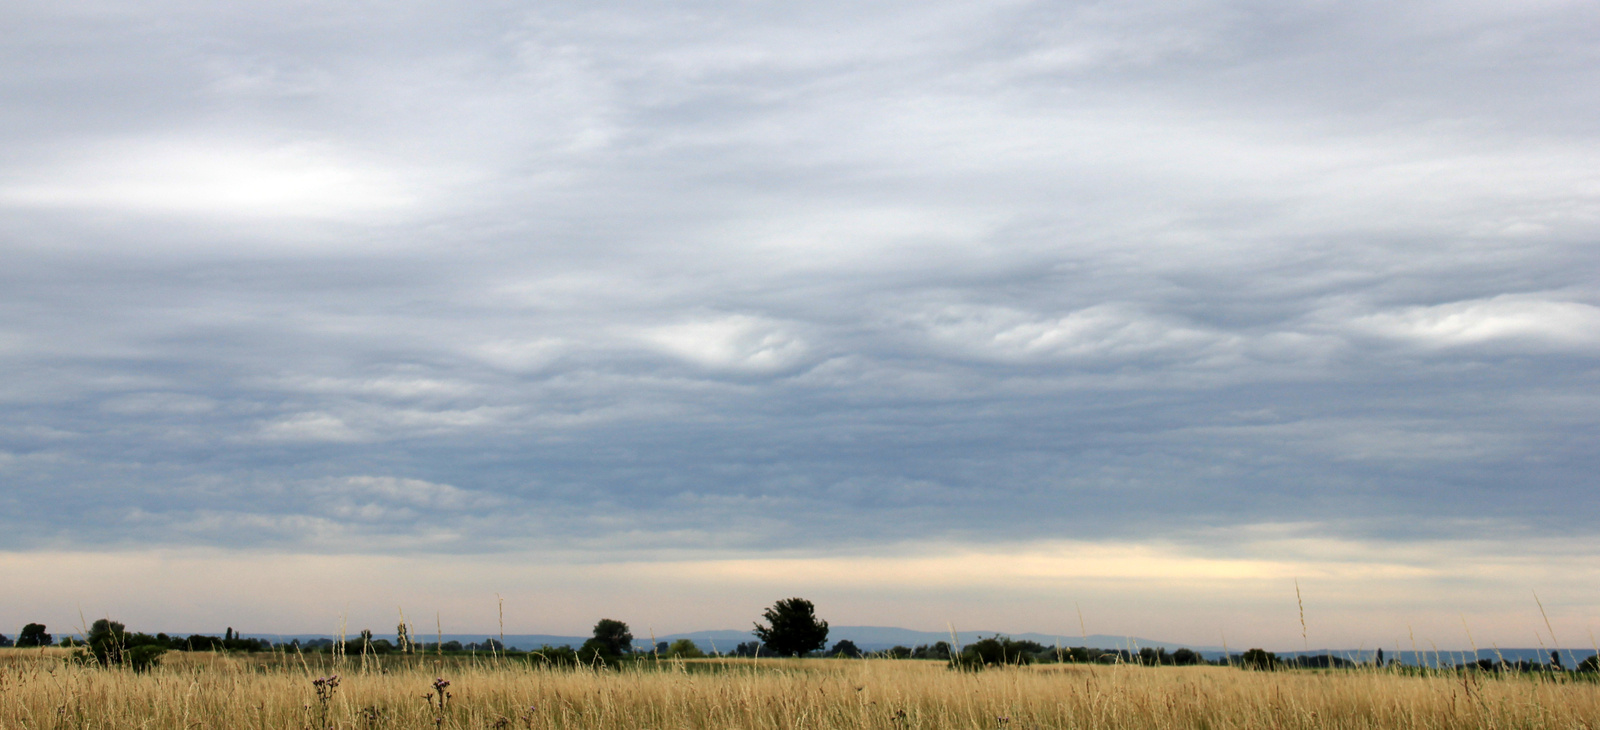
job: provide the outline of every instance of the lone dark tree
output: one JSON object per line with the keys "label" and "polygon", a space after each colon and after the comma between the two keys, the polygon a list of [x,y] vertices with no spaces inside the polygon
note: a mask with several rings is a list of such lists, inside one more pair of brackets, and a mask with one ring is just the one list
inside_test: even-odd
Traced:
{"label": "lone dark tree", "polygon": [[603,646],[609,654],[620,656],[631,651],[633,638],[627,623],[611,619],[602,619],[594,626],[592,642]]}
{"label": "lone dark tree", "polygon": [[32,647],[49,646],[52,642],[53,636],[46,632],[46,626],[38,623],[28,623],[23,628],[16,641],[16,647]]}
{"label": "lone dark tree", "polygon": [[828,622],[816,619],[814,612],[814,605],[809,601],[796,597],[777,601],[773,606],[763,612],[763,616],[771,626],[756,623],[754,633],[772,653],[785,656],[799,656],[825,647],[828,633]]}

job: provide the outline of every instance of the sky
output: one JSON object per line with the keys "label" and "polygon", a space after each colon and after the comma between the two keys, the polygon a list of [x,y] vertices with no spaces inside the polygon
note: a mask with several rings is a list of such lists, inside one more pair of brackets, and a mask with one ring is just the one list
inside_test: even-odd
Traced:
{"label": "sky", "polygon": [[1600,449],[1600,7],[1585,2],[863,2],[239,3],[99,1],[7,4],[0,16],[0,511],[0,632],[33,620],[64,629],[105,614],[147,630],[317,632],[432,617],[448,632],[583,633],[603,615],[658,633],[744,627],[778,597],[807,596],[833,624],[1135,635],[1176,642],[1272,646],[1589,646],[1600,627]]}

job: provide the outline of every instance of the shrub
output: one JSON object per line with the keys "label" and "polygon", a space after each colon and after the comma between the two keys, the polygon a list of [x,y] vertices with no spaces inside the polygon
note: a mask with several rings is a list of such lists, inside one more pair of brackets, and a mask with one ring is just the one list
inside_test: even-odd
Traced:
{"label": "shrub", "polygon": [[1252,648],[1240,656],[1239,666],[1245,670],[1270,671],[1279,668],[1281,662],[1275,654],[1259,648]]}
{"label": "shrub", "polygon": [[1204,663],[1204,659],[1202,655],[1188,648],[1180,648],[1173,652],[1171,656],[1174,664],[1182,666],[1191,665],[1196,665]]}
{"label": "shrub", "polygon": [[749,642],[742,642],[735,647],[732,653],[733,656],[742,657],[753,657],[758,655],[761,643],[754,641]]}
{"label": "shrub", "polygon": [[1042,645],[1031,641],[1017,641],[997,635],[993,637],[980,639],[964,648],[959,663],[970,668],[1006,665],[1025,665],[1035,662],[1040,654],[1046,651]]}
{"label": "shrub", "polygon": [[931,645],[920,645],[912,651],[912,658],[921,659],[931,659],[944,660],[948,661],[951,657],[951,647],[948,642],[938,641]]}
{"label": "shrub", "polygon": [[585,665],[596,666],[615,666],[620,660],[620,656],[611,650],[611,645],[607,642],[598,638],[590,638],[576,651],[578,661]]}
{"label": "shrub", "polygon": [[662,654],[665,656],[675,658],[703,658],[705,655],[692,640],[686,639],[679,639],[672,642]]}
{"label": "shrub", "polygon": [[224,640],[213,636],[196,634],[190,636],[186,639],[182,640],[184,650],[191,651],[213,651],[222,649]]}
{"label": "shrub", "polygon": [[527,658],[531,665],[542,667],[573,667],[579,663],[578,653],[568,646],[553,646],[546,644],[539,649],[528,653]]}
{"label": "shrub", "polygon": [[847,658],[860,658],[862,654],[861,650],[850,640],[845,639],[837,642],[828,653],[831,656]]}
{"label": "shrub", "polygon": [[143,672],[159,663],[160,658],[167,650],[167,642],[154,636],[142,633],[127,634],[124,624],[106,619],[100,619],[93,623],[85,640],[86,647],[77,653],[78,659],[86,663],[91,660],[103,667],[127,665],[137,672]]}

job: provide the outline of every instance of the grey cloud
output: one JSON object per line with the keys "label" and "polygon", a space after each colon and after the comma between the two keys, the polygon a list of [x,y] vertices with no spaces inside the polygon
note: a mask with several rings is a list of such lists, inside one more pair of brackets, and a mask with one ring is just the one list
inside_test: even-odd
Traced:
{"label": "grey cloud", "polygon": [[0,160],[0,251],[0,494],[6,547],[103,542],[303,545],[323,549],[497,549],[583,539],[645,547],[868,543],[931,535],[963,537],[1214,535],[1259,522],[1294,522],[1354,533],[1405,523],[1418,536],[1487,518],[1503,530],[1591,531],[1592,400],[1599,304],[1594,129],[1597,14],[1585,6],[1342,5],[1195,3],[644,5],[618,3],[519,8],[327,5],[296,12],[221,6],[84,4],[6,9],[5,89]]}

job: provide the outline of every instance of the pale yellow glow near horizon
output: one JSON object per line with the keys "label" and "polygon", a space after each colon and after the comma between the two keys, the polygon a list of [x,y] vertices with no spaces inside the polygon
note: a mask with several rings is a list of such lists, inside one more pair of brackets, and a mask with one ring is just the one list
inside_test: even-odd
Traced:
{"label": "pale yellow glow near horizon", "polygon": [[[1176,544],[1057,541],[994,545],[907,544],[869,555],[621,557],[601,562],[550,552],[484,555],[328,555],[188,549],[0,553],[0,569],[10,600],[0,608],[0,634],[38,620],[65,634],[84,621],[108,615],[145,631],[220,631],[225,625],[256,633],[335,633],[341,623],[389,634],[401,608],[418,628],[456,633],[498,633],[498,595],[505,599],[506,634],[583,635],[600,616],[626,620],[639,636],[747,627],[772,600],[793,595],[809,597],[832,624],[1047,633],[1069,640],[1083,631],[1203,645],[1260,645],[1281,649],[1392,646],[1412,635],[1441,648],[1591,644],[1600,597],[1600,561],[1563,543],[1504,545],[1480,542],[1380,544],[1287,538],[1270,533],[1220,554]],[[1297,579],[1306,601],[1307,635],[1302,638],[1294,589]],[[1532,596],[1538,591],[1556,634],[1551,638]]]}

